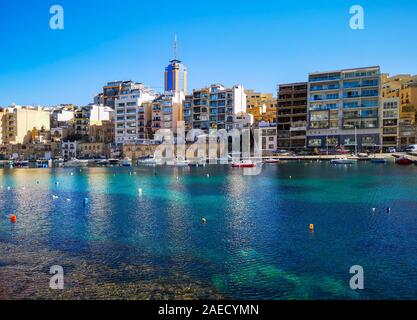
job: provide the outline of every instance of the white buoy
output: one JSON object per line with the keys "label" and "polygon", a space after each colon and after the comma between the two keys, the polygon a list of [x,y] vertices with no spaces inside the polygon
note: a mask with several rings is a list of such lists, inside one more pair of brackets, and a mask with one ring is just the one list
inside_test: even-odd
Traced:
{"label": "white buoy", "polygon": [[139,195],[142,195],[143,193],[143,192],[142,188],[139,188],[138,191]]}
{"label": "white buoy", "polygon": [[391,212],[391,208],[387,208],[387,213],[390,213]]}
{"label": "white buoy", "polygon": [[59,184],[58,180],[55,184],[58,186]]}
{"label": "white buoy", "polygon": [[208,179],[210,176],[210,174],[208,172],[207,175]]}
{"label": "white buoy", "polygon": [[289,179],[292,179],[292,176],[289,176]]}
{"label": "white buoy", "polygon": [[72,176],[75,174],[72,172],[69,174]]}
{"label": "white buoy", "polygon": [[69,198],[67,198],[66,201],[69,202],[72,200]]}
{"label": "white buoy", "polygon": [[9,186],[8,185],[7,190],[11,190],[11,187]]}
{"label": "white buoy", "polygon": [[375,212],[376,210],[376,208],[372,208],[372,211]]}

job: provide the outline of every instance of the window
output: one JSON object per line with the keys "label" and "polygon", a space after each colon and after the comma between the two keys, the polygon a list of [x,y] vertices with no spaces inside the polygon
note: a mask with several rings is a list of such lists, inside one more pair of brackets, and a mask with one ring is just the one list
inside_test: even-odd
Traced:
{"label": "window", "polygon": [[313,139],[309,139],[308,144],[309,147],[321,147],[322,143],[322,140],[320,138],[317,138]]}

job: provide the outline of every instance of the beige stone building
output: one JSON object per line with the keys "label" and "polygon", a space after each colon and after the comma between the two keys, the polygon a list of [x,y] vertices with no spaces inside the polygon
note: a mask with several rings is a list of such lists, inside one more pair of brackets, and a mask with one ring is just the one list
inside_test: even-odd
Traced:
{"label": "beige stone building", "polygon": [[246,96],[247,112],[253,115],[255,124],[258,124],[262,122],[276,123],[277,115],[276,116],[277,104],[277,100],[273,96],[273,94],[269,93],[264,93],[256,92],[253,90],[245,90]]}
{"label": "beige stone building", "polygon": [[13,106],[13,107],[2,109],[0,113],[1,119],[1,142],[5,144],[26,144],[32,142],[34,131],[50,131],[50,112],[39,107],[31,107]]}
{"label": "beige stone building", "polygon": [[104,143],[91,142],[87,142],[85,143],[78,143],[77,146],[77,157],[84,158],[91,158],[89,159],[99,158],[103,156],[107,158],[109,157],[109,150],[108,146]]}
{"label": "beige stone building", "polygon": [[399,147],[403,149],[406,145],[417,143],[417,75],[413,76],[409,74],[402,75],[397,75],[390,77],[387,75],[383,75],[382,80],[382,98],[395,98],[399,99]]}

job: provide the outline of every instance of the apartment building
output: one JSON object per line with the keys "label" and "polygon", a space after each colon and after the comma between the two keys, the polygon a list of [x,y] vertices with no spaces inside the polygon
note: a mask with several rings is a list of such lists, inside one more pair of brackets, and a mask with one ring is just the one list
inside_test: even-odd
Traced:
{"label": "apartment building", "polygon": [[26,106],[13,106],[11,107],[2,109],[0,113],[1,119],[1,139],[3,144],[24,144],[32,142],[33,134],[34,131],[50,131],[50,111],[40,107]]}
{"label": "apartment building", "polygon": [[214,84],[205,88],[193,91],[191,95],[186,96],[183,109],[183,113],[186,132],[193,129],[200,129],[207,133],[211,129],[223,129],[230,130],[234,128],[234,124],[237,114],[242,113],[246,113],[246,95],[243,86],[239,85],[228,88],[218,84]]}
{"label": "apartment building", "polygon": [[82,137],[88,137],[90,134],[90,127],[93,125],[101,125],[103,121],[111,121],[113,118],[113,109],[102,105],[88,105],[90,106],[85,106],[77,109],[74,113],[74,121],[75,135]]}
{"label": "apartment building", "polygon": [[364,67],[366,68],[348,69],[337,71],[311,73],[309,77],[308,90],[308,109],[307,148],[335,148],[339,147],[347,149],[367,150],[378,149],[380,145],[380,126],[379,119],[381,84],[381,78],[380,67]]}
{"label": "apartment building", "polygon": [[246,112],[254,116],[254,121],[255,125],[259,124],[262,122],[271,124],[276,122],[277,116],[276,111],[277,105],[277,101],[271,93],[264,93],[256,92],[253,90],[245,90],[247,108]]}
{"label": "apartment building", "polygon": [[128,91],[124,91],[115,101],[115,140],[116,144],[134,143],[138,139],[142,139],[146,138],[146,128],[148,127],[151,120],[152,112],[152,101],[157,98],[157,94],[151,89],[140,84],[134,86]]}
{"label": "apartment building", "polygon": [[260,127],[261,132],[262,136],[262,145],[261,147],[263,155],[272,155],[273,152],[277,150],[277,127],[275,126],[271,126],[267,127]]}
{"label": "apartment building", "polygon": [[182,107],[185,97],[182,91],[177,91],[175,92],[167,92],[157,97],[152,103],[152,127],[151,125],[153,136],[158,130],[163,129],[170,130],[174,136],[177,134],[178,124],[179,121],[183,121],[183,112]]}
{"label": "apartment building", "polygon": [[67,125],[73,122],[74,116],[74,114],[77,108],[73,105],[69,104],[64,104],[66,105],[59,105],[52,108],[50,112],[51,112],[51,126],[52,128],[56,128]]}
{"label": "apartment building", "polygon": [[116,100],[123,96],[127,95],[134,90],[141,88],[144,85],[140,83],[135,83],[134,81],[128,80],[118,81],[108,82],[103,88],[103,92],[94,98],[94,104],[102,104],[106,106],[114,108]]}
{"label": "apartment building", "polygon": [[382,88],[382,98],[395,98],[399,99],[399,148],[403,149],[408,145],[417,143],[417,75],[413,76],[409,74],[405,74],[403,75],[397,75],[390,77],[387,75],[383,75],[382,80],[383,83]]}
{"label": "apartment building", "polygon": [[299,83],[281,84],[278,89],[277,110],[277,147],[281,149],[300,150],[306,147],[307,114],[307,102],[308,86],[306,82]]}
{"label": "apartment building", "polygon": [[62,158],[65,160],[69,160],[75,158],[77,158],[77,141],[66,141],[62,142]]}
{"label": "apartment building", "polygon": [[397,149],[399,144],[399,113],[400,98],[382,98],[381,123],[381,135],[382,145],[383,151],[389,151],[390,148],[394,148]]}

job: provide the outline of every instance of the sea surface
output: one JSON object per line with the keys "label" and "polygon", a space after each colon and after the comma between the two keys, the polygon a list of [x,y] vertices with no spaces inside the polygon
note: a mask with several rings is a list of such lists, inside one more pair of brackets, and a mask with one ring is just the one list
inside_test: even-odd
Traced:
{"label": "sea surface", "polygon": [[[0,299],[263,299],[417,299],[417,166],[401,167],[392,163],[384,164],[359,163],[354,165],[335,165],[325,162],[285,162],[277,164],[265,164],[260,175],[246,177],[241,170],[221,165],[185,168],[162,167],[110,168],[0,169]],[[64,290],[50,290],[50,266],[63,266],[65,283]],[[364,290],[351,290],[349,269],[355,265],[362,266],[364,271]],[[8,217],[14,213],[18,220],[13,224]],[[309,224],[314,224],[314,233],[309,230]]]}

